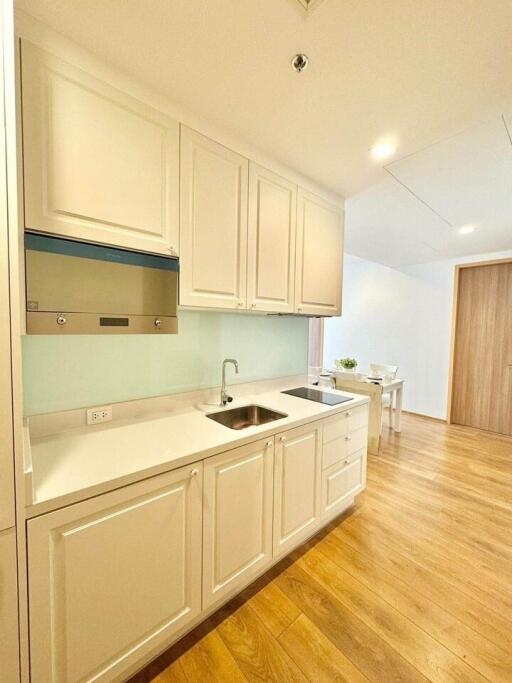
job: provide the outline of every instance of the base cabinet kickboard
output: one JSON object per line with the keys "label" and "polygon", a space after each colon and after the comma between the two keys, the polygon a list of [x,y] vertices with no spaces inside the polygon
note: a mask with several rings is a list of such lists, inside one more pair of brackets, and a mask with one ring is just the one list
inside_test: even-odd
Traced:
{"label": "base cabinet kickboard", "polygon": [[33,683],[122,680],[149,661],[345,509],[366,486],[366,449],[368,409],[366,405],[252,443],[155,477],[37,517],[27,522],[29,573],[31,679]]}

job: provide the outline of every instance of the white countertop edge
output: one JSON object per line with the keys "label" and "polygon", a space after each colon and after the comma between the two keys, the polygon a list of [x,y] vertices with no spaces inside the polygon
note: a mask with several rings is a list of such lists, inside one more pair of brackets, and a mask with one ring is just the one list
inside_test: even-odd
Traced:
{"label": "white countertop edge", "polygon": [[[27,473],[33,487],[33,502],[26,507],[26,517],[31,518],[47,512],[79,502],[96,496],[179,468],[216,455],[305,424],[322,420],[336,414],[369,402],[369,398],[364,395],[351,394],[347,391],[331,390],[322,388],[322,391],[353,396],[352,400],[334,406],[330,406],[292,397],[296,401],[303,401],[310,405],[309,415],[295,418],[288,409],[287,418],[241,431],[232,430],[213,421],[208,426],[216,425],[226,431],[226,439],[213,445],[178,456],[144,468],[139,468],[116,477],[98,481],[91,485],[63,492],[47,490],[44,495],[38,495],[37,484],[38,457],[31,457],[32,471]],[[174,422],[186,415],[193,418],[195,413],[199,419],[206,419],[206,413],[212,413],[248,404],[256,404],[278,411],[283,410],[282,406],[277,405],[280,392],[273,392],[240,398],[224,408],[213,406],[197,408],[191,407],[190,411],[171,416],[149,414],[146,420],[129,421],[128,425],[143,424],[149,421],[172,417]],[[61,435],[36,439],[36,443],[45,441],[48,447],[59,439],[69,437],[87,439],[88,431],[75,429]],[[122,429],[122,422],[115,427]],[[64,470],[62,479],[66,479]]]}

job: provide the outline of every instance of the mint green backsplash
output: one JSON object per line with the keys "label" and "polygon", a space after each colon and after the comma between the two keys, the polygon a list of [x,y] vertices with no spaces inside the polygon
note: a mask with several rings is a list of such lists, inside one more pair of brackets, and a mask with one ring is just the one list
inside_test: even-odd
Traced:
{"label": "mint green backsplash", "polygon": [[179,316],[179,333],[175,335],[49,336],[27,335],[23,341],[24,403],[25,414],[30,415],[195,390],[219,385],[222,359],[232,357],[239,361],[240,374],[235,376],[233,367],[228,368],[230,384],[307,373],[308,323],[306,319],[289,317],[263,316],[210,312],[180,311]]}

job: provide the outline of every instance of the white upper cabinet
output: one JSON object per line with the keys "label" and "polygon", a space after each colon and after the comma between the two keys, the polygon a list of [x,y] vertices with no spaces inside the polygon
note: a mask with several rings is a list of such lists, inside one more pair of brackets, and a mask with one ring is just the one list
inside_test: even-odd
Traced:
{"label": "white upper cabinet", "polygon": [[71,238],[180,257],[180,305],[192,307],[317,315],[340,315],[341,295],[343,238],[342,210],[321,197],[299,188],[293,182],[185,126],[180,124],[139,100],[25,40],[21,48],[21,71],[25,223],[28,228]]}
{"label": "white upper cabinet", "polygon": [[29,601],[30,613],[31,680],[35,683],[69,683],[76,681],[102,681],[125,680],[123,673],[157,648],[163,648],[201,612],[202,479],[202,463],[198,463],[41,516],[28,522]]}
{"label": "white upper cabinet", "polygon": [[294,312],[295,247],[297,188],[295,184],[252,162],[249,171],[249,207],[248,230],[247,287],[247,301],[249,309],[277,312]]}
{"label": "white upper cabinet", "polygon": [[248,160],[225,147],[182,125],[181,133],[180,212],[180,241],[181,245],[180,278],[180,304],[190,306],[235,309],[246,309]]}
{"label": "white upper cabinet", "polygon": [[329,316],[341,314],[342,275],[343,259],[343,213],[342,209],[327,202],[318,196],[299,188],[297,211],[297,253],[295,287],[295,308],[298,313]]}
{"label": "white upper cabinet", "polygon": [[22,41],[22,105],[25,200],[25,222],[27,227],[69,237],[151,252],[178,255],[179,248],[179,124],[151,107],[28,42]]}

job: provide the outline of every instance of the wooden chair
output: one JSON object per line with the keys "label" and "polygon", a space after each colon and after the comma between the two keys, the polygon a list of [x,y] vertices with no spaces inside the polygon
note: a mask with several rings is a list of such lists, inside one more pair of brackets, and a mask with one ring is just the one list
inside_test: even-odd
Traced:
{"label": "wooden chair", "polygon": [[[369,364],[371,374],[375,376],[381,376],[384,380],[397,378],[398,366],[374,363]],[[393,409],[392,394],[384,394],[382,397],[382,408],[383,412],[387,407],[389,411],[389,423],[391,428],[393,422]]]}

